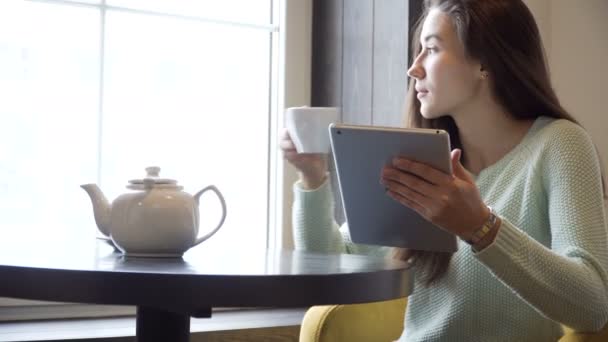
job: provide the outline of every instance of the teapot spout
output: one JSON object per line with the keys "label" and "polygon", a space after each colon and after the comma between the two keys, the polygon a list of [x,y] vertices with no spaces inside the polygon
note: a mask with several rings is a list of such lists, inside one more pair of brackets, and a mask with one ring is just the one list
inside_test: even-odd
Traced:
{"label": "teapot spout", "polygon": [[100,232],[106,236],[110,235],[111,206],[105,196],[100,189],[96,184],[85,184],[81,186],[87,193],[90,196],[93,207],[95,220],[98,228]]}

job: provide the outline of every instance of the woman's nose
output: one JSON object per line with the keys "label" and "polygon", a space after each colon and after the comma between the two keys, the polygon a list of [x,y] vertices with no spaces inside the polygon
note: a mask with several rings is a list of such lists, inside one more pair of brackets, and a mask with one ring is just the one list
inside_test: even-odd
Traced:
{"label": "woman's nose", "polygon": [[423,79],[425,75],[424,70],[418,62],[418,60],[416,60],[408,70],[407,73],[408,76],[417,79]]}
{"label": "woman's nose", "polygon": [[411,67],[408,69],[407,74],[410,77],[412,77],[416,79],[421,79],[425,77],[425,74],[424,69],[421,64],[421,60],[423,56],[421,52],[414,60]]}

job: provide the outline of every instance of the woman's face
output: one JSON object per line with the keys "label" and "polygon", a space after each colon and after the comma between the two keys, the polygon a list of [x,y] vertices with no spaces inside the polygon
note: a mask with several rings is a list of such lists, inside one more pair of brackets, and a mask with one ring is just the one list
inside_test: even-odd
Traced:
{"label": "woman's face", "polygon": [[467,106],[479,93],[481,78],[480,64],[467,58],[464,47],[457,34],[449,16],[434,8],[429,13],[423,24],[420,40],[422,48],[408,72],[409,76],[414,78],[417,97],[421,104],[421,114],[428,119],[437,118],[446,115],[456,116],[465,111]]}

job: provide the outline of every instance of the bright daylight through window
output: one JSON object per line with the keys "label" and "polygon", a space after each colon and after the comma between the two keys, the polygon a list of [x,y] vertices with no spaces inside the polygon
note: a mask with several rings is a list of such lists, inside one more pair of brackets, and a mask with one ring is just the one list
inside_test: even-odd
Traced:
{"label": "bright daylight through window", "polygon": [[[236,249],[265,248],[268,234],[269,140],[274,107],[270,98],[274,92],[272,38],[277,29],[272,22],[272,0],[126,0],[46,1],[1,0],[0,8],[0,118],[0,232],[4,238],[29,237],[32,242],[53,241],[69,242],[77,238],[95,238],[97,234],[90,200],[79,184],[98,183],[110,201],[125,191],[128,180],[143,177],[147,166],[161,166],[160,177],[176,179],[190,194],[212,183],[218,187],[226,199],[227,217],[222,230],[203,244],[210,249]],[[201,232],[215,227],[221,214],[221,207],[213,193],[205,193],[201,206]]]}

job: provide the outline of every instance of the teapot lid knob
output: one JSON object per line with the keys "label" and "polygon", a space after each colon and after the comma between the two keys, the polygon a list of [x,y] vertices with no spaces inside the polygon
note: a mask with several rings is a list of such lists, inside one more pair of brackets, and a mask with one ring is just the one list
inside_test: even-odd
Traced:
{"label": "teapot lid knob", "polygon": [[170,188],[180,190],[183,188],[181,186],[177,186],[177,181],[172,179],[164,178],[160,178],[159,174],[160,172],[160,167],[156,166],[151,166],[144,168],[147,174],[145,178],[141,179],[134,179],[129,181],[129,185],[127,185],[127,188],[135,190],[142,190],[149,189],[153,187],[161,187],[166,189]]}
{"label": "teapot lid knob", "polygon": [[156,166],[149,166],[151,167],[146,167],[145,170],[147,173],[146,179],[147,178],[158,178],[159,176],[160,171],[160,167]]}

